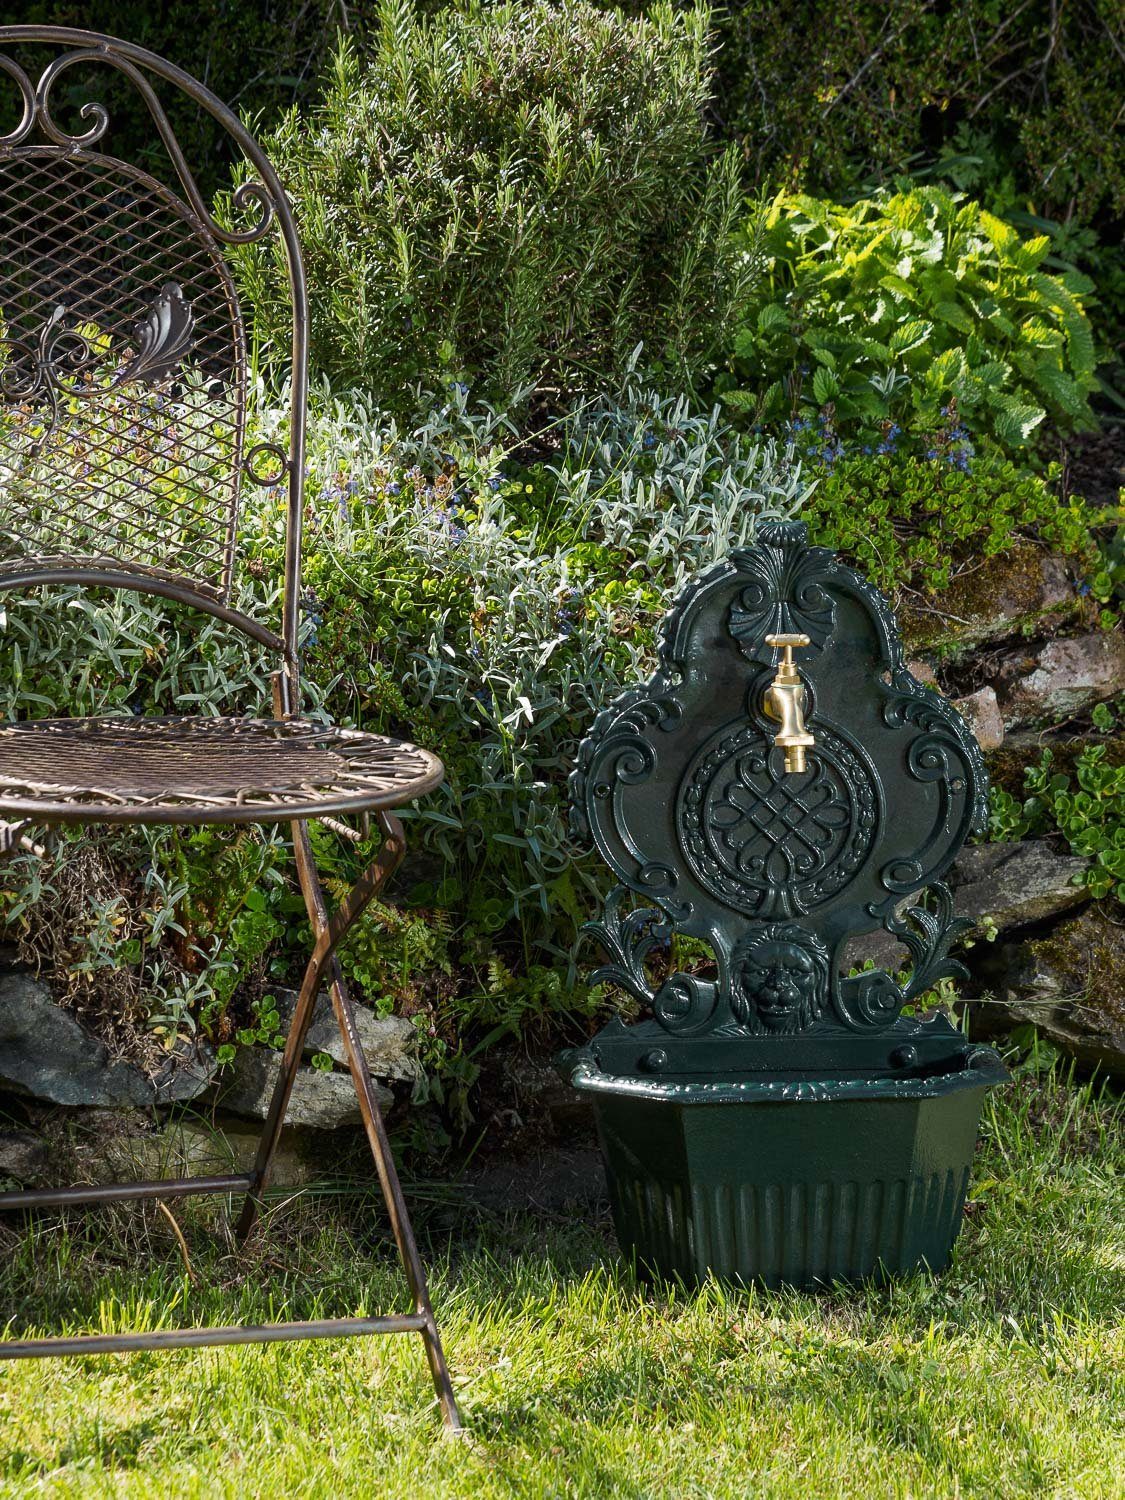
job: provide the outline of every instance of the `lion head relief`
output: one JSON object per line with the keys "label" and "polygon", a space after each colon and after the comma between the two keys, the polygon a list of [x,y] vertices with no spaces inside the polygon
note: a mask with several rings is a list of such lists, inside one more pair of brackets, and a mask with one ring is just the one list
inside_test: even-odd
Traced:
{"label": "lion head relief", "polygon": [[823,1014],[829,997],[829,959],[827,949],[819,938],[796,924],[774,924],[757,929],[739,943],[732,954],[731,1007],[736,1020],[754,1032],[795,1033],[806,1029]]}

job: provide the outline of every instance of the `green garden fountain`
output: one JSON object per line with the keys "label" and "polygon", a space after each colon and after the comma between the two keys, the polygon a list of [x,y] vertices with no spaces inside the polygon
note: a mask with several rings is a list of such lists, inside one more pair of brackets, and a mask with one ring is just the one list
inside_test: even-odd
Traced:
{"label": "green garden fountain", "polygon": [[[868,581],[825,549],[809,545],[803,523],[759,523],[755,544],[739,550],[686,586],[661,628],[658,671],[601,712],[580,748],[572,789],[576,833],[592,842],[618,881],[591,931],[607,959],[590,977],[628,992],[645,1014],[633,1024],[615,1017],[589,1043],[560,1057],[561,1072],[594,1103],[621,1250],[644,1270],[695,1282],[706,1276],[807,1287],[945,1266],[959,1230],[984,1093],[1008,1075],[997,1055],[918,1003],[942,979],[963,972],[949,949],[964,927],[942,877],[987,810],[987,779],[978,745],[953,706],[907,671],[891,606]],[[909,951],[910,973],[896,976],[864,962],[863,938],[889,933]]]}

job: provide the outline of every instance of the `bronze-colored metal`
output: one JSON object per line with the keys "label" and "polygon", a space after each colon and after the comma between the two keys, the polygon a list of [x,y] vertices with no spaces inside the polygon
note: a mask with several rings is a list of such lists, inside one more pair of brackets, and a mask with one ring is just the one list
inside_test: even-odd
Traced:
{"label": "bronze-colored metal", "polygon": [[[250,1174],[0,1194],[0,1209],[26,1210],[218,1192],[247,1194],[238,1227],[243,1238],[257,1220],[317,995],[327,980],[371,1149],[414,1306],[412,1314],[231,1328],[190,1328],[146,1333],[0,1341],[0,1359],[399,1332],[421,1333],[445,1426],[459,1432],[460,1421],[418,1251],[336,953],[338,946],[399,865],[405,848],[401,824],[387,812],[438,786],[444,772],[436,756],[408,742],[315,723],[299,718],[298,637],[307,389],[308,306],[301,252],[290,206],[268,157],[230,109],[182,70],[138,46],[82,30],[0,26],[0,75],[16,88],[21,119],[0,141],[0,592],[63,584],[144,592],[192,606],[278,653],[273,719],[108,717],[0,724],[0,856],[37,847],[26,830],[63,824],[289,823],[314,941],[254,1168]],[[247,357],[244,317],[225,251],[277,234],[287,263],[293,311],[288,442],[246,445]],[[286,514],[283,591],[276,623],[252,618],[231,603],[236,568],[235,531],[243,480],[283,491]],[[54,90],[63,74],[107,67],[127,78],[147,109],[169,170],[126,163],[112,153],[112,124],[104,107],[91,101],[76,110],[85,128],[67,128],[58,117]],[[166,86],[183,91],[230,133],[254,176],[231,195],[229,223],[217,221],[201,195],[159,100]],[[384,839],[380,852],[336,910],[330,912],[312,854],[307,818],[354,838],[338,815],[372,816]],[[18,60],[24,44],[58,50],[36,83]]]}
{"label": "bronze-colored metal", "polygon": [[225,1174],[220,1176],[180,1179],[168,1179],[58,1188],[11,1190],[0,1195],[0,1207],[7,1210],[88,1205],[180,1197],[209,1193],[231,1193],[249,1190],[254,1182],[253,1174]]}
{"label": "bronze-colored metal", "polygon": [[261,823],[399,805],[439,786],[443,773],[438,757],[408,742],[303,721],[198,717],[132,718],[109,716],[0,724],[0,811],[47,824],[124,822],[155,824]]}
{"label": "bronze-colored metal", "polygon": [[308,1338],[415,1332],[425,1333],[424,1320],[417,1313],[363,1318],[345,1318],[259,1325],[219,1326],[116,1335],[86,1335],[64,1338],[48,1338],[0,1343],[0,1360],[114,1353],[175,1348],[298,1341]]}

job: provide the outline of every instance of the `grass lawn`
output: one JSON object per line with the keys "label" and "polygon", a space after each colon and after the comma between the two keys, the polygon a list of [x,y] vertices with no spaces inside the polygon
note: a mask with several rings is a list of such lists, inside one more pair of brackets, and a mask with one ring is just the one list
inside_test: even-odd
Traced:
{"label": "grass lawn", "polygon": [[[439,1320],[471,1435],[459,1443],[441,1438],[419,1340],[405,1337],[0,1365],[0,1495],[381,1497],[614,1496],[1125,1496],[1125,1122],[1119,1101],[1027,1073],[989,1106],[965,1230],[951,1271],[886,1288],[808,1296],[706,1288],[698,1294],[640,1288],[617,1260],[608,1226],[557,1216],[486,1218],[468,1210],[455,1237],[424,1233]],[[196,1286],[188,1279],[168,1224],[154,1208],[64,1224],[55,1218],[1,1241],[3,1304],[20,1325],[55,1331],[284,1316],[405,1306],[376,1216],[353,1200],[314,1198],[276,1208],[272,1230],[245,1260],[209,1246],[201,1225],[185,1220]],[[151,1275],[136,1269],[148,1253],[157,1258]]]}

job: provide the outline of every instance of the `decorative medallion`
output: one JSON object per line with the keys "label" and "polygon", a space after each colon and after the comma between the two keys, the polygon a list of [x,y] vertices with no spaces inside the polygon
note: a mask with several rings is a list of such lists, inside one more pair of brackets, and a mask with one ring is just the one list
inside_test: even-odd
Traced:
{"label": "decorative medallion", "polygon": [[678,811],[678,830],[684,854],[695,879],[727,906],[751,916],[804,914],[840,892],[866,859],[877,832],[878,798],[875,776],[862,753],[838,732],[818,723],[818,742],[803,774],[786,773],[784,755],[755,723],[745,723],[733,729],[728,725],[704,745],[684,775]]}

